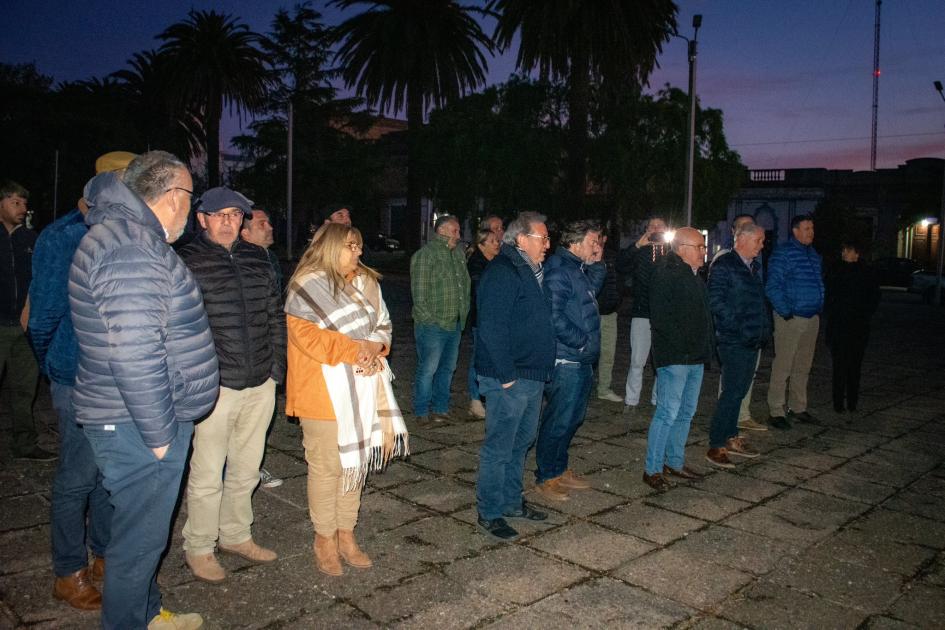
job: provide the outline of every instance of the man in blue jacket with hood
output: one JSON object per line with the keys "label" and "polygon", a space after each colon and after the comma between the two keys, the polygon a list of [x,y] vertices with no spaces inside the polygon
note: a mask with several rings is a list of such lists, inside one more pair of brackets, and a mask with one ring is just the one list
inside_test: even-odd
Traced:
{"label": "man in blue jacket with hood", "polygon": [[216,352],[200,290],[190,270],[169,246],[182,235],[190,211],[193,183],[186,165],[169,153],[153,150],[131,161],[120,180],[113,172],[98,175],[86,185],[89,231],[79,243],[69,274],[69,304],[80,353],[73,395],[74,412],[92,448],[114,508],[105,576],[101,620],[103,628],[135,628],[187,630],[202,627],[203,619],[197,614],[175,615],[163,609],[155,574],[165,547],[196,420],[211,411],[217,397],[219,378]]}
{"label": "man in blue jacket with hood", "polygon": [[[791,429],[789,418],[810,424],[817,421],[807,410],[807,383],[815,349],[819,326],[819,315],[824,305],[824,287],[821,257],[813,248],[814,226],[812,216],[799,214],[792,219],[792,239],[776,248],[769,261],[767,277],[766,294],[773,308],[775,356],[772,365],[768,394],[769,424],[777,429]],[[786,410],[785,405],[785,388],[789,380],[789,392]]]}
{"label": "man in blue jacket with hood", "polygon": [[593,381],[593,368],[600,355],[600,318],[596,297],[603,285],[607,269],[601,262],[600,225],[586,220],[578,220],[567,224],[562,232],[558,249],[546,265],[546,285],[551,301],[556,350],[556,360],[551,382],[546,389],[547,403],[542,414],[536,449],[536,491],[548,500],[563,501],[569,498],[568,491],[586,489],[591,486],[568,467],[568,450],[574,435],[583,422]]}

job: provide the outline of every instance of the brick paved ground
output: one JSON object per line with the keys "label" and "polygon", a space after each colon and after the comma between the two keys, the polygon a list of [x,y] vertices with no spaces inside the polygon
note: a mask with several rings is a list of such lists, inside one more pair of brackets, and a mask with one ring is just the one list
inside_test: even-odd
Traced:
{"label": "brick paved ground", "polygon": [[[496,544],[475,529],[474,483],[483,424],[465,416],[465,355],[454,380],[455,422],[429,430],[416,429],[410,416],[412,457],[371,478],[363,502],[359,535],[377,566],[332,580],[314,570],[305,493],[305,469],[298,428],[277,417],[265,465],[287,481],[282,487],[255,493],[255,536],[282,556],[274,565],[256,567],[231,557],[220,557],[231,576],[219,587],[197,582],[183,566],[180,531],[185,519],[182,509],[159,577],[169,609],[202,612],[209,628],[364,628],[369,627],[478,628],[945,628],[945,314],[901,294],[887,294],[866,357],[862,411],[854,419],[833,414],[829,400],[829,354],[819,347],[811,383],[812,410],[823,424],[751,436],[765,455],[730,472],[708,471],[703,458],[718,373],[708,373],[689,442],[689,464],[711,474],[704,480],[658,496],[641,482],[647,419],[621,416],[620,405],[594,400],[571,450],[573,467],[595,486],[553,507],[547,523],[522,527],[525,535],[515,544]],[[10,463],[8,430],[0,438],[0,627],[95,628],[97,614],[76,612],[51,597],[48,513],[53,464]],[[399,400],[409,410],[413,355],[412,331],[406,317],[407,283],[402,276],[385,280],[385,291],[395,317],[394,367]],[[44,448],[56,445],[48,394],[42,390],[37,405]],[[752,409],[761,417],[771,356],[763,358]],[[625,324],[614,379],[622,385],[627,361]]]}

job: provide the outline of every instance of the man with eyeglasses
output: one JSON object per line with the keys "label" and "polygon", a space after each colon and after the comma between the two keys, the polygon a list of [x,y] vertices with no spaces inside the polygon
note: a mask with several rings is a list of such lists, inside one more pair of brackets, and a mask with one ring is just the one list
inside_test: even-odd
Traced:
{"label": "man with eyeglasses", "polygon": [[257,544],[252,537],[252,493],[258,483],[266,436],[274,412],[276,384],[284,380],[286,361],[286,327],[276,275],[264,249],[238,238],[245,215],[252,214],[252,202],[236,191],[220,186],[204,192],[197,205],[197,220],[204,230],[179,252],[201,288],[220,366],[220,393],[212,413],[196,426],[187,490],[188,517],[183,529],[185,560],[196,579],[211,583],[223,582],[227,574],[216,558],[215,548],[256,563],[274,562],[276,553]]}
{"label": "man with eyeglasses", "polygon": [[672,243],[672,249],[654,269],[649,295],[649,309],[652,334],[652,355],[658,376],[657,405],[649,427],[643,482],[662,493],[675,485],[670,477],[692,480],[700,478],[700,474],[685,465],[685,447],[692,418],[697,408],[705,367],[710,362],[713,350],[713,328],[705,284],[698,273],[704,262],[706,250],[702,234],[694,228],[686,227],[678,230]]}
{"label": "man with eyeglasses", "polygon": [[441,215],[435,222],[433,239],[411,257],[410,274],[415,338],[418,359],[413,387],[413,412],[419,423],[442,422],[448,419],[450,387],[458,356],[460,339],[470,307],[470,278],[462,248],[457,247],[460,236],[459,220],[451,215]]}
{"label": "man with eyeglasses", "polygon": [[218,393],[218,363],[202,297],[193,275],[170,246],[182,233],[191,208],[192,179],[185,164],[169,153],[154,150],[134,158],[120,177],[112,171],[95,176],[85,187],[84,196],[90,208],[85,220],[89,227],[72,260],[68,285],[70,310],[79,350],[72,400],[75,416],[90,444],[113,508],[100,622],[104,628],[194,629],[203,626],[198,614],[175,615],[163,609],[155,574],[166,545],[195,421],[211,410]]}

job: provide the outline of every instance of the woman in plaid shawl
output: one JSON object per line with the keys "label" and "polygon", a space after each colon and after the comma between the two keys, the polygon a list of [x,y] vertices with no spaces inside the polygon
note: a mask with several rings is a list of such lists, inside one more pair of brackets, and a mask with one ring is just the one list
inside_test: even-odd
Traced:
{"label": "woman in plaid shawl", "polygon": [[378,285],[379,274],[359,263],[363,240],[358,230],[341,224],[326,224],[316,233],[290,281],[286,302],[288,337],[288,361],[286,414],[300,417],[308,471],[308,497],[310,514],[316,533],[314,547],[317,568],[328,575],[342,575],[342,561],[356,568],[370,568],[372,561],[359,547],[353,533],[360,504],[360,495],[368,470],[381,470],[391,457],[408,452],[406,427],[390,386],[392,377],[386,358],[391,342],[391,323]]}

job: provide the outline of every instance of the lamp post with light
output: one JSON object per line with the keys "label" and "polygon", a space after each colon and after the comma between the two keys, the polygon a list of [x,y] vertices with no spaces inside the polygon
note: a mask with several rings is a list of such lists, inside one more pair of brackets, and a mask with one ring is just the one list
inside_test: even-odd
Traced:
{"label": "lamp post with light", "polygon": [[[937,305],[941,304],[943,273],[943,261],[945,261],[945,172],[943,172],[943,186],[939,220],[938,223],[938,250],[936,274],[936,281],[933,296],[934,301],[933,304]],[[945,102],[945,92],[941,81],[936,80],[933,83],[935,89]]]}
{"label": "lamp post with light", "polygon": [[687,188],[685,201],[686,213],[686,226],[692,226],[692,220],[694,165],[695,141],[696,97],[695,87],[696,79],[697,42],[698,31],[701,26],[702,20],[702,14],[694,14],[692,21],[694,31],[692,40],[676,32],[671,34],[687,41],[688,47],[689,75],[688,89],[689,93],[689,116],[688,139],[687,168]]}

